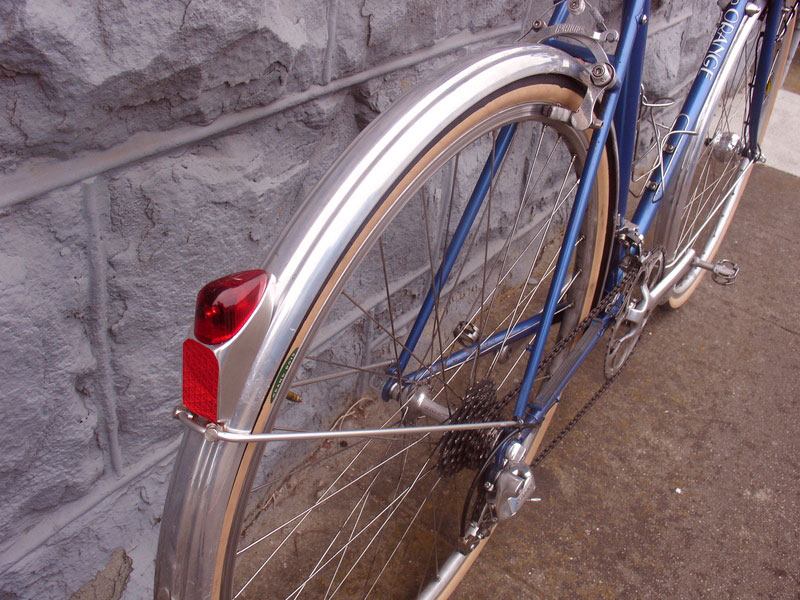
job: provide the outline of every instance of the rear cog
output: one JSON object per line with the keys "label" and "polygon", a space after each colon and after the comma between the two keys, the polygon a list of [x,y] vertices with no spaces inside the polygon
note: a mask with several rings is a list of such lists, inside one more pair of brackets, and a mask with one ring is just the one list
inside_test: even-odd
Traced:
{"label": "rear cog", "polygon": [[[499,434],[499,428],[473,430],[449,431],[439,441],[439,453],[438,468],[443,477],[450,477],[465,468],[476,470],[481,468],[493,449]],[[497,421],[508,399],[498,400],[496,388],[492,382],[484,380],[473,384],[466,393],[462,404],[452,415],[448,423],[452,424]]]}

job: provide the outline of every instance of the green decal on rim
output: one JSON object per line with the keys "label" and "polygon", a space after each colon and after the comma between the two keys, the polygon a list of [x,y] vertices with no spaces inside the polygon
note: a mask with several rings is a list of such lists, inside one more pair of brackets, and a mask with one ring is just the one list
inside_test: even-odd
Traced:
{"label": "green decal on rim", "polygon": [[276,397],[278,391],[286,375],[296,356],[299,349],[295,348],[286,360],[278,373],[275,383],[273,387],[270,399],[270,403],[273,403]]}

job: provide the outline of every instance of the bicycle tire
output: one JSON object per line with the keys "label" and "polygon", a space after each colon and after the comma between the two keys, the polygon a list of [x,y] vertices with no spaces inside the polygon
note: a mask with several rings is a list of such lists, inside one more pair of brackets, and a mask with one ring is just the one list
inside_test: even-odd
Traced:
{"label": "bicycle tire", "polygon": [[[367,419],[376,419],[379,425],[401,421],[400,410],[391,402],[385,403],[376,391],[368,402],[362,400],[367,377],[376,377],[382,385],[391,377],[378,374],[376,364],[385,366],[386,361],[375,360],[374,349],[383,343],[392,361],[405,343],[405,333],[398,317],[401,304],[407,302],[402,314],[414,316],[418,299],[430,283],[439,262],[432,257],[443,253],[457,221],[463,213],[464,192],[475,179],[459,172],[460,164],[480,167],[482,155],[492,161],[497,153],[498,137],[503,127],[511,123],[519,124],[511,148],[497,168],[504,178],[490,177],[493,183],[469,233],[472,241],[467,241],[467,254],[460,253],[454,268],[456,282],[449,282],[436,301],[435,315],[426,327],[421,347],[427,349],[416,357],[417,370],[433,369],[438,359],[452,353],[453,340],[443,343],[442,336],[458,337],[450,328],[468,313],[478,313],[480,337],[492,335],[483,331],[492,327],[499,318],[493,311],[494,303],[503,304],[502,294],[518,298],[511,312],[503,314],[504,319],[513,321],[530,312],[532,297],[543,298],[547,290],[548,270],[557,255],[561,232],[551,237],[549,231],[553,222],[566,219],[588,145],[588,135],[544,116],[544,106],[566,106],[576,111],[583,97],[582,85],[574,75],[530,73],[531,66],[524,67],[522,74],[502,78],[494,88],[487,90],[457,113],[443,113],[433,110],[417,112],[418,100],[454,80],[467,80],[463,74],[487,58],[471,59],[468,66],[450,70],[437,81],[414,92],[413,98],[404,100],[378,118],[351,146],[343,157],[339,159],[313,195],[332,188],[329,181],[343,182],[371,177],[373,171],[361,169],[364,157],[372,156],[375,131],[401,131],[410,119],[436,121],[430,141],[418,152],[394,155],[397,174],[363,219],[346,227],[355,234],[334,247],[330,272],[308,294],[312,300],[309,306],[292,306],[291,311],[303,311],[290,342],[278,353],[281,358],[274,368],[282,365],[281,374],[272,387],[252,429],[256,432],[297,427],[298,420],[306,426],[312,420],[319,429],[328,429],[332,424],[353,417],[359,427],[372,427]],[[312,477],[305,466],[300,479],[296,469],[309,461],[319,466],[323,450],[330,453],[328,466],[343,459],[342,455],[355,450],[357,459],[365,453],[372,440],[343,447],[325,442],[313,448],[297,441],[292,448],[292,465],[285,447],[271,450],[270,465],[258,467],[263,451],[263,444],[249,444],[246,449],[237,453],[231,449],[232,458],[226,461],[227,466],[235,462],[235,473],[226,474],[220,490],[214,490],[215,502],[200,501],[190,493],[185,501],[177,496],[184,493],[181,473],[191,473],[196,484],[196,473],[204,468],[213,449],[201,450],[197,447],[206,444],[195,439],[184,442],[167,502],[214,505],[214,510],[225,513],[210,520],[221,524],[221,534],[213,528],[207,535],[217,535],[213,574],[211,581],[202,591],[194,590],[201,597],[227,598],[240,596],[230,590],[232,585],[247,583],[242,597],[297,597],[303,594],[313,597],[329,597],[338,592],[349,598],[373,594],[377,597],[404,596],[420,593],[431,576],[423,566],[420,579],[409,586],[411,568],[405,563],[409,556],[423,556],[416,548],[431,544],[442,543],[442,557],[458,553],[452,519],[442,518],[452,516],[456,504],[459,512],[465,496],[464,490],[475,474],[468,471],[450,478],[439,477],[433,487],[456,488],[453,505],[433,513],[434,533],[414,521],[424,510],[427,519],[428,499],[443,500],[447,494],[426,492],[406,529],[396,523],[382,522],[376,534],[380,542],[372,549],[375,536],[365,549],[372,554],[372,564],[386,548],[378,548],[392,528],[400,527],[402,542],[412,528],[421,539],[408,539],[409,547],[402,556],[403,565],[386,566],[399,555],[397,545],[389,552],[388,561],[376,573],[381,576],[389,569],[400,568],[401,578],[396,571],[388,574],[388,582],[379,584],[372,565],[368,569],[368,578],[361,573],[347,584],[336,579],[343,570],[349,576],[362,560],[362,552],[351,567],[343,568],[341,563],[356,541],[348,541],[343,550],[330,551],[352,515],[358,513],[352,532],[361,524],[373,522],[373,517],[362,517],[364,513],[379,516],[389,509],[391,518],[408,497],[419,492],[413,488],[436,449],[436,443],[430,441],[421,449],[416,441],[398,450],[385,445],[375,450],[380,457],[345,484],[338,484],[340,478],[350,473],[353,461],[332,475],[337,492],[330,492],[325,481],[326,468],[317,469]],[[569,329],[588,312],[601,293],[612,242],[616,181],[613,140],[604,155],[581,231],[581,239],[572,262],[570,285],[564,294],[567,308],[561,318],[561,330]],[[325,513],[317,517],[287,501],[282,508],[271,505],[273,512],[289,510],[301,524],[310,518],[306,532],[301,534],[293,530],[294,538],[292,550],[297,551],[299,540],[317,536],[334,516],[346,513],[342,525],[334,526],[329,547],[320,539],[311,544],[317,557],[310,560],[311,571],[334,570],[333,578],[319,586],[300,579],[289,583],[290,575],[302,560],[292,552],[282,558],[271,551],[289,550],[286,537],[276,544],[250,532],[257,528],[265,529],[258,514],[262,502],[285,492],[296,498],[306,496],[312,508],[325,504]],[[307,219],[318,210],[317,201],[309,201],[289,227],[267,267],[281,281],[281,268],[274,269],[275,264],[297,265],[302,262],[301,253],[308,251],[308,246],[300,240],[342,238],[341,227],[331,223],[317,232]],[[188,536],[200,539],[202,534],[184,529],[204,526],[186,515],[188,509],[184,505],[180,511],[183,517],[168,525],[162,526],[156,588],[157,598],[184,597],[170,580],[178,542]],[[495,360],[489,357],[470,362],[472,371],[469,377],[439,376],[423,379],[434,398],[453,395],[445,402],[449,411],[454,411],[477,382],[498,367]],[[255,570],[267,576],[264,582],[252,584],[249,575],[240,574],[236,565],[252,559],[236,559],[243,527],[257,539],[261,554],[269,554],[280,568],[265,568],[259,557]],[[512,54],[556,57],[571,73],[583,70],[577,62],[556,51],[529,47],[508,50]],[[365,482],[364,477],[376,475],[367,488],[367,496],[357,494],[351,508],[336,509],[329,498],[337,496],[339,500]],[[411,486],[401,489],[407,465],[413,459],[423,463]],[[340,359],[358,345],[369,346],[370,350],[358,349],[365,357],[366,364],[351,364]],[[476,298],[466,312],[462,309],[469,303],[459,297],[457,314],[447,314],[452,297],[471,294]],[[457,582],[477,555],[474,551],[449,577],[452,582]],[[436,230],[439,236],[432,236],[428,211],[436,209],[444,226]],[[519,257],[506,269],[512,248],[531,261],[518,269]],[[547,182],[540,196],[528,193],[528,184],[533,180]],[[408,264],[408,255],[427,254],[428,265]],[[504,205],[501,199],[518,197],[509,193],[510,188],[522,191],[521,202]],[[286,392],[294,388],[303,396],[300,404],[285,400]],[[431,597],[446,598],[454,586],[444,583]],[[483,256],[483,266],[474,268],[467,259],[474,247],[476,256]],[[537,150],[532,159],[524,150],[519,154],[512,153],[522,146],[521,139]],[[395,485],[394,495],[376,509],[371,505],[389,491]],[[336,385],[343,390],[343,400],[333,403],[329,400]],[[387,338],[390,342],[373,340],[363,331],[369,327],[378,327],[376,339]],[[356,368],[355,377],[340,375],[330,369],[344,369]],[[377,325],[376,314],[387,312],[390,318],[384,326]],[[509,236],[498,245],[492,236],[497,231],[506,231]],[[189,576],[182,581],[183,595],[192,586],[198,585]],[[562,166],[555,179],[549,170],[551,159]],[[451,529],[446,536],[438,528],[440,521],[448,520]],[[258,479],[263,487],[258,499],[250,490]],[[533,213],[534,200],[546,207],[549,212]],[[385,289],[385,300],[374,301],[375,290]],[[202,569],[191,565],[182,567],[186,573],[199,573]],[[485,282],[491,278],[497,282],[487,296]],[[520,357],[526,353],[523,340],[515,344]],[[448,197],[455,210],[445,210],[442,199]],[[322,210],[338,214],[330,200]],[[359,319],[341,327],[354,314],[360,314]],[[557,193],[551,207],[547,202],[555,188]],[[517,171],[508,172],[513,167],[524,168],[522,178]],[[389,280],[403,282],[393,290]],[[188,512],[195,515],[202,509],[194,506]],[[526,293],[528,286],[537,288],[535,294]],[[543,149],[549,154],[546,163],[538,162],[544,159]],[[505,280],[520,279],[520,283],[512,285]],[[387,264],[388,248],[395,249]],[[409,233],[415,223],[418,236]],[[504,385],[497,385],[496,394],[501,394]],[[394,456],[398,460],[384,462],[387,456]],[[381,264],[381,272],[376,274],[374,265]],[[479,272],[482,285],[478,286],[475,278]],[[277,309],[288,299],[277,300]],[[538,279],[538,285],[529,283],[533,277]],[[570,156],[565,169],[562,159]],[[197,438],[196,434],[188,433],[186,438]],[[320,558],[317,550],[326,547]],[[440,313],[440,303],[448,303]],[[181,555],[180,561],[193,560]],[[321,387],[315,392],[316,379]],[[478,368],[486,371],[478,377]],[[532,137],[523,136],[529,129]],[[506,380],[512,369],[506,369]],[[323,496],[315,497],[321,488]],[[566,186],[570,193],[562,194]],[[404,149],[399,141],[396,148]]]}
{"label": "bicycle tire", "polygon": [[[697,127],[698,135],[692,136],[679,167],[680,176],[665,196],[671,198],[668,210],[661,209],[656,225],[656,245],[666,249],[666,273],[693,247],[698,258],[709,263],[713,262],[743,194],[752,171],[753,161],[741,158],[740,151],[747,144],[748,90],[754,78],[764,18],[763,12],[749,16],[734,41],[710,93],[708,107],[703,109]],[[759,144],[764,135],[778,91],[782,84],[796,18],[794,12],[786,14],[781,25],[782,38],[776,43],[771,75],[763,105],[758,136]],[[667,301],[669,307],[678,308],[688,300],[702,279],[706,270],[695,266],[675,286]]]}

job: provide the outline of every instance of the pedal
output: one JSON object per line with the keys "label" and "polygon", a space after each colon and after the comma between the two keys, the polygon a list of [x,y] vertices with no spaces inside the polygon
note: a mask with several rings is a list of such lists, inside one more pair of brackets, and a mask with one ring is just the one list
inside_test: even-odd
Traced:
{"label": "pedal", "polygon": [[728,259],[723,259],[715,263],[710,263],[699,259],[695,259],[692,265],[712,272],[712,280],[719,285],[732,285],[739,273],[739,268],[736,263]]}

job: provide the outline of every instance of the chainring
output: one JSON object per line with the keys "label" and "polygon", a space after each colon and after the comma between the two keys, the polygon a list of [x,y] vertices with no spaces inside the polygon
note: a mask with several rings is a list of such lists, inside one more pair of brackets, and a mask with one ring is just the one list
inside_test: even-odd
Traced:
{"label": "chainring", "polygon": [[640,310],[646,305],[645,298],[648,290],[652,289],[662,277],[664,268],[664,252],[659,248],[655,248],[644,253],[632,284],[626,292],[611,332],[604,363],[604,373],[607,380],[615,377],[621,370],[630,356],[639,340],[647,320],[652,311],[653,306],[648,306],[646,313],[633,318],[634,311]]}

